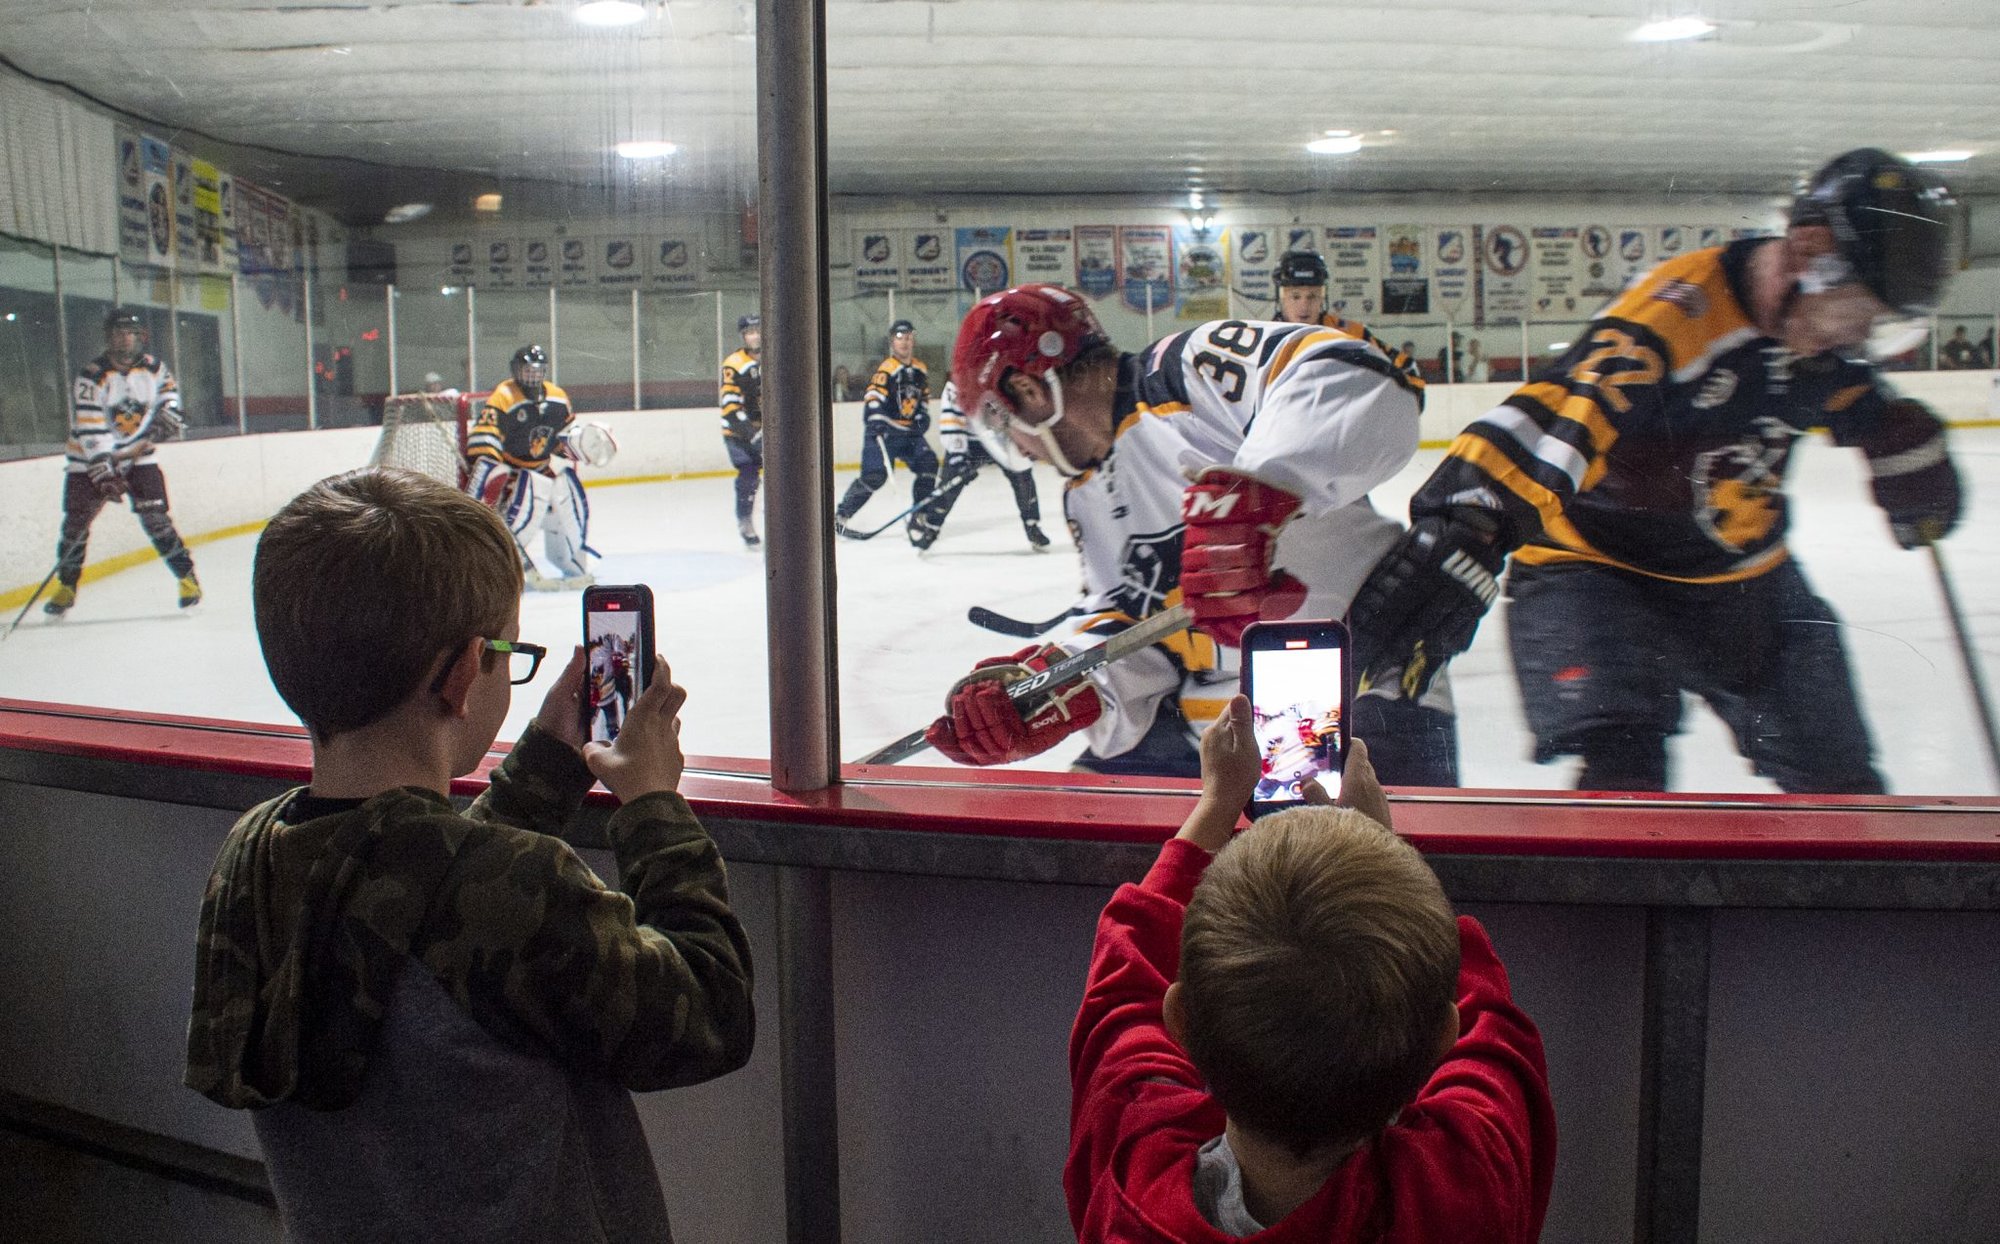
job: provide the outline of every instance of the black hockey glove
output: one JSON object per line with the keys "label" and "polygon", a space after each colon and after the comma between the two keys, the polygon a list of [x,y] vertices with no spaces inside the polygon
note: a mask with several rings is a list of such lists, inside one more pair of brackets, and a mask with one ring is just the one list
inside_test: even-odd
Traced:
{"label": "black hockey glove", "polygon": [[1867,445],[1874,500],[1886,512],[1895,541],[1904,549],[1920,548],[1945,536],[1956,526],[1962,507],[1960,480],[1947,451],[1943,424],[1922,404],[1905,399],[1888,402],[1879,436]]}
{"label": "black hockey glove", "polygon": [[1401,669],[1402,693],[1411,700],[1421,695],[1443,663],[1469,647],[1481,618],[1498,594],[1497,576],[1504,562],[1495,515],[1483,509],[1462,506],[1418,521],[1374,568],[1352,602],[1350,617],[1362,674],[1371,681]]}
{"label": "black hockey glove", "polygon": [[157,404],[154,411],[152,427],[149,431],[149,439],[159,443],[181,439],[185,432],[185,418],[177,400],[169,399]]}
{"label": "black hockey glove", "polygon": [[110,501],[118,501],[128,494],[129,488],[124,477],[110,456],[106,455],[93,460],[87,465],[87,474],[90,481],[103,497]]}

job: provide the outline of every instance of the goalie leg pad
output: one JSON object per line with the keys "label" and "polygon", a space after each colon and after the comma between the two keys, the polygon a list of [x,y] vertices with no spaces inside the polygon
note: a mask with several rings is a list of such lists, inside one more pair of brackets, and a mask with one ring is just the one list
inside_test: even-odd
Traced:
{"label": "goalie leg pad", "polygon": [[551,483],[552,496],[543,519],[545,550],[550,561],[565,578],[580,577],[588,573],[584,555],[588,534],[589,505],[587,495],[574,471],[559,469]]}

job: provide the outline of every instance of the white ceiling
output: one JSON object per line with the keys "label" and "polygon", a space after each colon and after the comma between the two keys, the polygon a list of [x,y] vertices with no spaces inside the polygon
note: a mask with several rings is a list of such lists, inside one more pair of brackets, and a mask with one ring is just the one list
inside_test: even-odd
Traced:
{"label": "white ceiling", "polygon": [[[2000,191],[2000,0],[1355,0],[829,0],[829,177],[835,192],[903,195],[1043,193],[1179,194],[1195,182],[1215,191],[1302,192],[1783,193],[1800,173],[1849,146],[1969,147],[1983,154],[1947,174],[1965,191]],[[746,197],[755,184],[754,5],[741,0],[654,0],[643,24],[606,33],[577,26],[568,0],[0,0],[0,54],[20,68],[162,125],[282,152],[347,157],[395,167],[601,187],[644,183],[694,197]],[[347,168],[317,176],[293,173],[324,204],[357,219],[408,190],[413,176]],[[1691,43],[1639,45],[1626,38],[1641,19],[1696,11],[1723,24],[1716,35]],[[661,166],[639,171],[606,153],[612,141],[664,136],[684,148]],[[1302,143],[1331,127],[1362,132],[1368,145],[1354,157],[1308,157]]]}

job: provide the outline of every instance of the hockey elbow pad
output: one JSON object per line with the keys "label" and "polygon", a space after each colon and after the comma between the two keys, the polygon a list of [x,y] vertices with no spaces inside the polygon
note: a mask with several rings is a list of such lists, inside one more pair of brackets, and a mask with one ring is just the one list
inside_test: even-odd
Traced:
{"label": "hockey elbow pad", "polygon": [[1068,655],[1056,645],[1032,645],[1010,656],[983,660],[947,694],[947,713],[936,720],[925,734],[930,744],[956,763],[978,766],[1004,764],[1039,754],[1071,734],[1089,727],[1102,715],[1102,700],[1089,678],[1059,688],[1027,705],[1018,705],[1006,695],[1006,685],[1039,672]]}
{"label": "hockey elbow pad", "polygon": [[1289,617],[1301,606],[1307,591],[1302,583],[1270,565],[1279,531],[1300,509],[1299,497],[1230,468],[1212,467],[1205,469],[1183,495],[1182,512],[1184,525],[1180,581],[1184,600],[1194,617],[1193,625],[1223,644],[1239,647],[1244,629],[1256,620]]}

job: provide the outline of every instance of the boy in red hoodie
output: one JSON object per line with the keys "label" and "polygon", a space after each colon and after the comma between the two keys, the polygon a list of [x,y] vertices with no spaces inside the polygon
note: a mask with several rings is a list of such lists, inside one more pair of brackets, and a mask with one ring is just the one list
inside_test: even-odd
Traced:
{"label": "boy in red hoodie", "polygon": [[1388,830],[1389,809],[1358,741],[1346,766],[1344,808],[1317,806],[1271,816],[1230,842],[1259,772],[1248,703],[1240,696],[1202,740],[1203,791],[1195,810],[1140,884],[1120,887],[1101,916],[1087,988],[1071,1038],[1072,1142],[1064,1179],[1072,1223],[1087,1244],[1198,1244],[1254,1237],[1257,1241],[1535,1241],[1548,1208],[1556,1130],[1541,1042],[1535,1025],[1513,1004],[1505,972],[1479,923],[1453,914],[1435,877],[1416,851]]}

